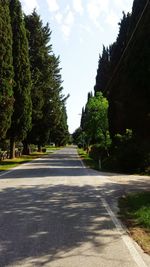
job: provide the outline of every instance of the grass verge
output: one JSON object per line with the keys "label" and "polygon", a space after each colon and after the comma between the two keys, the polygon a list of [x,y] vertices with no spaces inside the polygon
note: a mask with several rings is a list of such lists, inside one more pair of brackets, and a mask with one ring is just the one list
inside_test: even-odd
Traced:
{"label": "grass verge", "polygon": [[49,151],[55,151],[60,149],[64,147],[60,147],[50,146],[45,146],[46,150]]}
{"label": "grass verge", "polygon": [[91,158],[89,156],[87,152],[81,148],[78,148],[77,150],[79,155],[83,161],[86,166],[96,170],[100,170],[99,169],[98,163],[97,163]]}
{"label": "grass verge", "polygon": [[144,251],[150,255],[150,192],[144,192],[140,193],[133,193],[121,198],[119,201],[120,213],[121,218],[128,228],[131,235],[143,249]]}
{"label": "grass verge", "polygon": [[15,167],[23,163],[29,162],[35,159],[43,156],[44,155],[50,154],[46,152],[47,153],[40,152],[42,153],[36,152],[35,152],[29,155],[24,155],[26,156],[22,155],[21,157],[12,159],[8,159],[1,161],[0,162],[0,172],[3,171],[5,171]]}

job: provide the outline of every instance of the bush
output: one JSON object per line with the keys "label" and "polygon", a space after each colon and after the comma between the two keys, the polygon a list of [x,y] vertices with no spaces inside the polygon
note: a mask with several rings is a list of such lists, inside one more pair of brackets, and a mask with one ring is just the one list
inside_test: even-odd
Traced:
{"label": "bush", "polygon": [[139,171],[142,166],[144,162],[143,161],[143,156],[139,148],[136,143],[128,142],[130,143],[125,144],[121,149],[118,154],[118,159],[119,165],[121,170],[126,171],[132,172]]}
{"label": "bush", "polygon": [[144,172],[146,167],[149,163],[149,158],[148,153],[149,149],[147,143],[144,142],[144,139],[142,143],[132,135],[132,131],[127,129],[125,134],[123,135],[117,134],[114,139],[113,141],[112,152],[112,157],[116,159],[117,165],[118,165],[117,170],[124,172],[130,172],[128,173],[139,172]]}
{"label": "bush", "polygon": [[107,155],[108,157],[107,152],[104,147],[103,147],[99,144],[94,144],[96,145],[92,145],[89,152],[89,156],[94,160],[99,161],[99,159],[103,159],[107,157]]}
{"label": "bush", "polygon": [[83,147],[81,143],[79,143],[78,146],[78,148],[82,148]]}
{"label": "bush", "polygon": [[102,161],[102,169],[105,171],[116,172],[120,172],[118,161],[116,158],[117,157],[111,156],[110,156],[106,158]]}

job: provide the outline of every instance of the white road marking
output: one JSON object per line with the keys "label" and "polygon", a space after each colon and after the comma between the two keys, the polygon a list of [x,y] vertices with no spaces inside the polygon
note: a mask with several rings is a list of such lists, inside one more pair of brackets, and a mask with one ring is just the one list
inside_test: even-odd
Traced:
{"label": "white road marking", "polygon": [[20,165],[18,168],[16,167],[8,171],[2,171],[2,174],[1,172],[0,177],[12,172],[20,167]]}
{"label": "white road marking", "polygon": [[79,160],[80,161],[83,168],[87,168],[84,163],[82,159],[80,157],[78,153],[77,152],[77,156]]}
{"label": "white road marking", "polygon": [[141,256],[134,245],[133,241],[132,240],[128,235],[116,216],[115,215],[113,211],[111,209],[109,205],[106,200],[102,197],[100,197],[101,201],[102,201],[103,205],[107,211],[113,222],[116,227],[117,230],[125,244],[129,251],[132,257],[136,263],[138,267],[148,267],[143,260]]}
{"label": "white road marking", "polygon": [[[136,263],[138,267],[148,267],[146,263],[145,263],[143,259],[137,250],[132,240],[129,236],[126,231],[123,227],[118,219],[115,215],[113,211],[111,209],[109,205],[106,200],[102,197],[98,196],[98,198],[100,198],[103,204],[103,205],[107,211],[113,222],[116,228],[122,239],[129,251],[132,257]],[[81,159],[80,160],[83,167],[83,168],[87,168],[86,167]],[[98,191],[97,187],[96,190],[97,191]]]}
{"label": "white road marking", "polygon": [[2,171],[2,174],[1,172],[0,177],[10,173],[14,171],[15,170],[22,168],[22,166],[30,165],[34,162],[33,161],[41,160],[43,158],[37,158],[35,159],[34,159],[28,162],[22,163],[18,166],[12,168],[8,171]]}
{"label": "white road marking", "polygon": [[87,168],[86,167],[84,164],[82,160],[80,160],[81,164],[83,168]]}

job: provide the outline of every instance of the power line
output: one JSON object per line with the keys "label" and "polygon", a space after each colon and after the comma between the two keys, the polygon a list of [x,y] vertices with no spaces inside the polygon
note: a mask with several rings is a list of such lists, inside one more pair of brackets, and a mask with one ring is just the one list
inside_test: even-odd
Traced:
{"label": "power line", "polygon": [[131,35],[129,40],[122,54],[116,67],[115,68],[115,69],[110,79],[107,84],[105,89],[104,92],[106,92],[110,85],[110,84],[112,81],[120,65],[120,63],[121,63],[124,56],[131,42],[138,27],[140,23],[147,8],[149,3],[150,3],[150,0],[148,0],[145,5],[141,14],[137,22],[133,32]]}

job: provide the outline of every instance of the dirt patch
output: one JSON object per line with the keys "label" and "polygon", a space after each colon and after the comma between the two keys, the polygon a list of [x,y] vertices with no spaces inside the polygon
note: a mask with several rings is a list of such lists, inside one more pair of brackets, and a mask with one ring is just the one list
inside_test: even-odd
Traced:
{"label": "dirt patch", "polygon": [[129,222],[127,226],[128,227],[129,233],[134,240],[141,246],[145,253],[149,254],[150,256],[150,231],[147,230],[142,228],[133,226],[134,225],[129,225]]}

